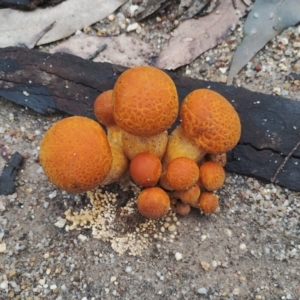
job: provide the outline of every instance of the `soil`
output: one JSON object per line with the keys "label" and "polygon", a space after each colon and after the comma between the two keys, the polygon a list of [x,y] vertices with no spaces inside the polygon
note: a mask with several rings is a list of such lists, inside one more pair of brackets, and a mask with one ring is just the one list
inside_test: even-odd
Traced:
{"label": "soil", "polygon": [[[194,209],[186,217],[178,216],[171,211],[164,219],[149,222],[137,212],[135,199],[139,189],[126,177],[119,183],[80,195],[73,195],[58,189],[48,181],[38,161],[39,145],[44,133],[54,122],[66,116],[60,115],[43,116],[0,98],[0,170],[2,170],[10,156],[17,151],[26,157],[16,179],[17,187],[15,194],[0,197],[0,299],[48,300],[132,299],[300,299],[300,194],[270,183],[264,183],[248,177],[227,173],[226,182],[218,192],[220,199],[220,207],[216,214],[207,216]],[[293,48],[291,39],[299,37],[300,27],[295,26],[283,32],[259,52],[238,76],[235,83],[255,91],[284,95],[296,101],[300,99],[300,91],[296,84],[288,84],[286,78],[293,72],[299,72],[296,67],[300,57],[300,51]],[[189,65],[181,68],[179,72],[188,76],[224,82],[224,76],[214,64],[208,64],[208,57],[216,62],[224,52],[231,58],[234,51],[225,42],[202,55]],[[151,30],[157,21],[155,16],[147,21],[145,29],[149,34],[144,37],[158,47],[156,40],[162,29],[155,25],[156,35]],[[283,38],[291,42],[285,47],[294,53],[283,51],[279,53],[276,45],[280,44]],[[73,216],[89,213],[88,222],[75,222]],[[258,75],[254,68],[257,64],[265,66],[265,70]],[[278,56],[286,65],[286,71],[280,71]],[[240,27],[237,27],[231,38],[240,35]]]}

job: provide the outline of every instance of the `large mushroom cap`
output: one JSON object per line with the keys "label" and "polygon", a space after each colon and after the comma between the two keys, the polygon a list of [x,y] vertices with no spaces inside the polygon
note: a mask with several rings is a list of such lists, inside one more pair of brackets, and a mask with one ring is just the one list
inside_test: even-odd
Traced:
{"label": "large mushroom cap", "polygon": [[98,123],[85,117],[74,116],[63,119],[54,124],[46,133],[41,142],[40,148],[39,159],[45,173],[51,182],[61,189],[75,193],[80,193],[97,187],[104,179],[110,170],[112,162],[112,155],[105,132]]}
{"label": "large mushroom cap", "polygon": [[237,143],[241,134],[241,126],[239,117],[233,106],[222,96],[216,92],[208,89],[198,89],[187,95],[182,104],[180,111],[181,124],[184,131],[187,136],[196,143],[198,147],[211,154],[217,154],[226,152],[232,149]]}
{"label": "large mushroom cap", "polygon": [[158,134],[168,129],[172,125],[176,118],[178,113],[178,97],[176,87],[171,78],[164,72],[156,68],[149,66],[139,66],[127,70],[121,74],[115,84],[113,91],[113,108],[115,121],[123,130],[134,135],[143,136],[150,136]]}

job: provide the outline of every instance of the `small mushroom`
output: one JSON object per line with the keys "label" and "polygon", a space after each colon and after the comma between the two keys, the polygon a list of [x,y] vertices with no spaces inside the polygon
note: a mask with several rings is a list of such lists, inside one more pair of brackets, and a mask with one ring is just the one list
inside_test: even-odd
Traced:
{"label": "small mushroom", "polygon": [[202,192],[199,198],[198,206],[201,212],[202,211],[204,213],[210,214],[215,212],[217,209],[219,205],[219,197],[215,194],[212,192],[204,191],[206,192]]}
{"label": "small mushroom", "polygon": [[180,191],[187,190],[191,188],[191,187],[195,185],[199,178],[199,168],[195,161],[187,157],[178,157],[171,161],[168,165],[166,169],[165,176],[167,183],[172,189]]}
{"label": "small mushroom", "polygon": [[171,195],[176,198],[181,200],[184,203],[188,204],[193,207],[196,208],[198,208],[198,202],[201,192],[200,188],[198,184],[195,184],[195,185],[188,189],[189,190],[179,191],[173,191]]}
{"label": "small mushroom", "polygon": [[159,180],[162,172],[162,167],[161,162],[158,157],[149,152],[141,152],[134,157],[130,162],[130,166],[129,168],[131,177],[134,182],[139,185],[143,187],[148,187],[155,186]]}
{"label": "small mushroom", "polygon": [[158,187],[148,187],[141,191],[141,192],[138,197],[137,202],[138,209],[141,214],[147,218],[152,219],[156,219],[161,218],[167,214],[170,208],[170,199],[167,193],[162,189]]}
{"label": "small mushroom", "polygon": [[96,118],[99,123],[108,127],[109,126],[115,125],[116,123],[114,119],[112,108],[112,90],[107,90],[100,94],[96,99],[93,105],[93,108],[94,114]]}
{"label": "small mushroom", "polygon": [[225,172],[223,167],[217,162],[211,161],[207,161],[200,165],[199,170],[199,185],[204,188],[208,191],[214,191],[218,189],[224,184],[225,178]]}
{"label": "small mushroom", "polygon": [[188,214],[189,214],[189,213],[191,209],[190,205],[182,202],[180,201],[179,200],[176,204],[176,213],[180,214],[180,215],[184,216]]}

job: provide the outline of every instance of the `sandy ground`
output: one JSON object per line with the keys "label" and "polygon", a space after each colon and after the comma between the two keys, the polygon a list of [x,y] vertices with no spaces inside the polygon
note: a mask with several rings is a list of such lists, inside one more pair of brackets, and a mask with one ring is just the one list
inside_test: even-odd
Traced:
{"label": "sandy ground", "polygon": [[[106,227],[102,224],[72,227],[73,223],[65,220],[65,212],[70,208],[74,213],[83,210],[93,211],[95,215],[105,216],[96,206],[87,208],[96,192],[75,196],[58,190],[46,178],[37,160],[40,142],[47,129],[63,115],[42,116],[0,98],[0,141],[10,155],[16,151],[27,157],[17,177],[18,186],[15,194],[0,197],[0,299],[22,299],[26,300],[47,299],[80,299],[256,299],[300,299],[300,225],[300,194],[272,184],[264,184],[254,179],[227,173],[226,185],[218,192],[221,200],[219,212],[211,216],[201,215],[198,210],[193,210],[188,216],[180,217],[171,213],[162,220],[148,223],[137,213],[134,200],[139,189],[126,179],[120,186],[115,185],[98,192],[102,205],[107,209]],[[267,93],[278,93],[296,100],[300,98],[300,91],[285,80],[290,72],[297,72],[296,66],[300,56],[296,50],[290,55],[286,53],[278,53],[276,45],[284,38],[288,38],[292,48],[291,31],[298,37],[300,30],[297,26],[284,32],[259,53],[238,77],[237,83],[252,90]],[[213,65],[207,64],[207,56],[216,60],[227,51],[225,43],[209,51],[188,66],[181,69],[182,74],[203,79],[203,72],[199,74],[199,68],[207,68],[206,78],[221,82],[220,73]],[[280,67],[277,55],[286,58],[287,71],[277,72]],[[260,63],[267,68],[259,76],[252,68]],[[5,166],[5,160],[0,157],[0,170]],[[128,208],[129,212],[125,218],[121,212]],[[132,200],[124,204],[124,198]]]}

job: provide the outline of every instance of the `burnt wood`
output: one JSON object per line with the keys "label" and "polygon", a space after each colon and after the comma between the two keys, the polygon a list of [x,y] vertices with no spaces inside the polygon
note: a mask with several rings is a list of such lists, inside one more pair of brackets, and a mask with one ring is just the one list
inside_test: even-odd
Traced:
{"label": "burnt wood", "polygon": [[39,6],[54,6],[66,0],[0,0],[0,8],[2,7],[7,8],[11,8],[21,10],[33,10],[37,8]]}
{"label": "burnt wood", "polygon": [[10,160],[8,161],[3,170],[0,177],[0,195],[9,195],[14,193],[16,188],[15,178],[16,178],[18,171],[19,168],[22,164],[24,159],[22,155],[17,152],[13,153]]}
{"label": "burnt wood", "polygon": [[[257,178],[271,183],[276,173],[275,182],[292,190],[300,191],[300,102],[282,97],[253,92],[241,87],[229,86],[218,83],[177,76],[176,72],[168,72],[177,86],[180,102],[190,92],[195,89],[209,87],[226,97],[236,109],[241,119],[242,127],[242,135],[240,141],[236,147],[228,153],[228,162],[225,168],[229,171]],[[95,63],[72,55],[59,53],[55,54],[50,54],[22,48],[5,48],[0,50],[0,97],[29,108],[41,114],[48,114],[62,112],[71,115],[80,115],[94,118],[92,108],[94,100],[101,92],[113,88],[115,82],[118,77],[126,68],[106,63]]]}

